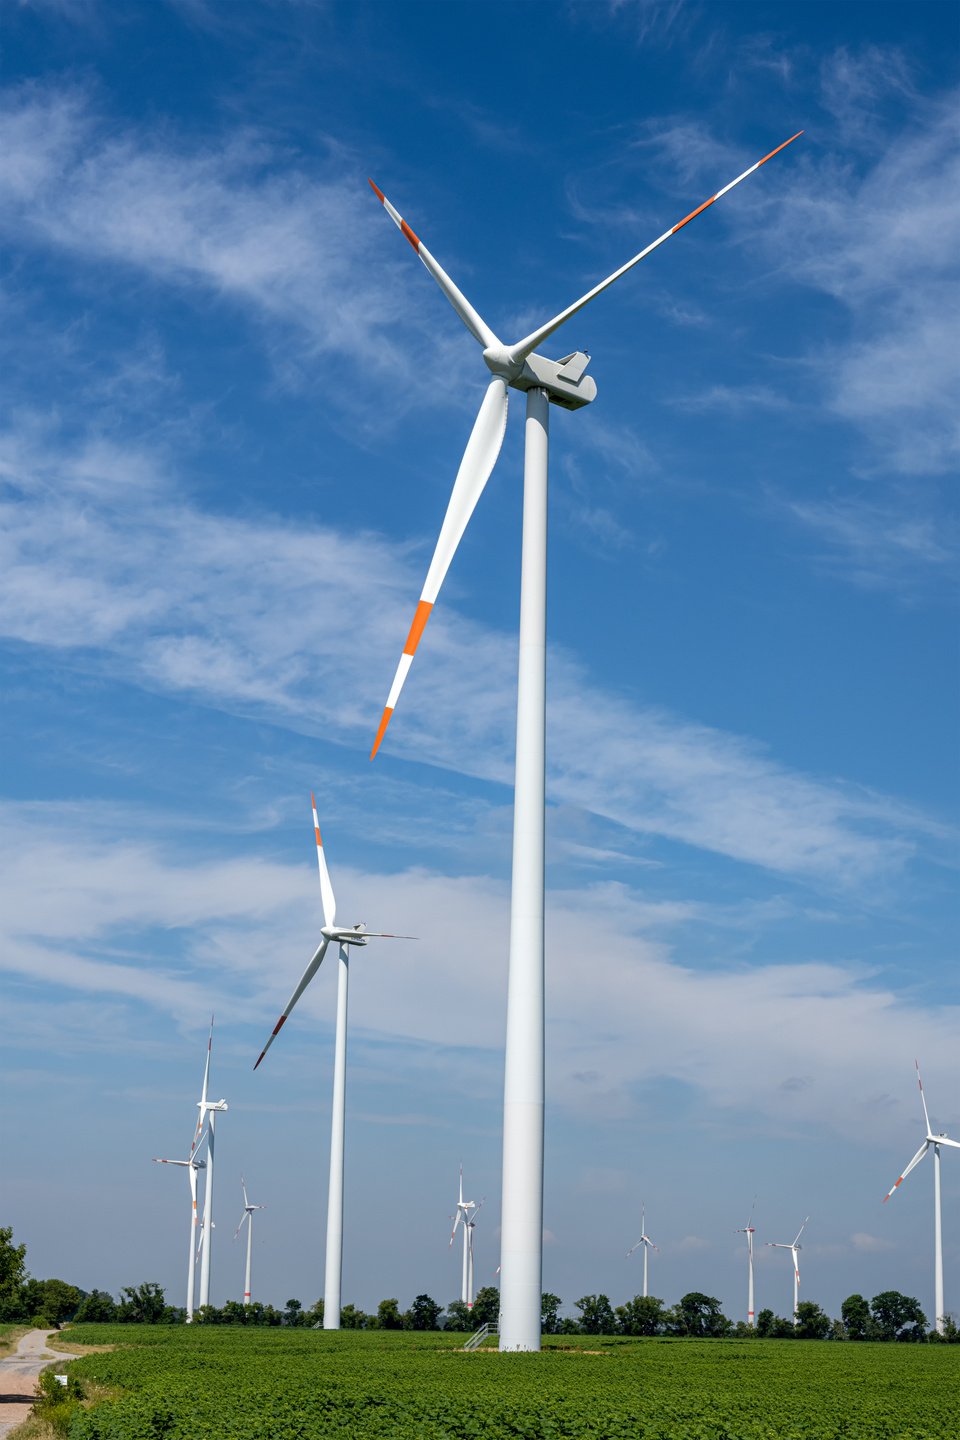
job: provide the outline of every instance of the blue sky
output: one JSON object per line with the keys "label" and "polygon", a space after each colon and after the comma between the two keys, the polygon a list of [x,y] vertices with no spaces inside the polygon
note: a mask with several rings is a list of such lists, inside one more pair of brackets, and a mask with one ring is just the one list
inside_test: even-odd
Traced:
{"label": "blue sky", "polygon": [[[459,1161],[483,1207],[477,1229],[478,1278],[492,1281],[497,1247],[523,406],[514,394],[502,457],[455,560],[377,764],[366,759],[487,373],[468,335],[369,192],[372,175],[498,333],[514,339],[568,303],[800,127],[805,136],[568,323],[545,351],[589,350],[599,398],[584,411],[552,414],[548,741],[548,1084],[545,1284],[570,1303],[590,1289],[622,1299],[640,1287],[625,1257],[646,1201],[654,1293],[712,1292],[737,1316],[746,1302],[738,1236],[755,1193],[760,1240],[789,1240],[809,1212],[803,1291],[835,1311],[850,1290],[905,1289],[932,1311],[932,1175],[924,1164],[885,1208],[879,1200],[923,1137],[912,1062],[920,1057],[935,1126],[959,1133],[956,949],[956,9],[942,4],[357,5],[196,0],[111,7],[93,0],[6,1],[0,134],[2,781],[0,824],[5,1031],[3,1217],[28,1244],[32,1272],[110,1287],[156,1278],[180,1299],[186,1194],[149,1160],[187,1145],[210,1010],[217,1014],[213,1086],[232,1106],[221,1127],[214,1300],[240,1294],[240,1170],[260,1203],[254,1290],[277,1302],[321,1294],[335,971],[327,965],[256,1076],[250,1067],[312,950],[321,921],[308,794],[315,789],[341,916],[422,938],[360,954],[352,971],[344,1297],[371,1307],[384,1295],[454,1297],[460,1272],[446,1245]],[[960,1311],[960,1169],[944,1160],[948,1307]],[[789,1266],[761,1248],[757,1304],[789,1308]]]}

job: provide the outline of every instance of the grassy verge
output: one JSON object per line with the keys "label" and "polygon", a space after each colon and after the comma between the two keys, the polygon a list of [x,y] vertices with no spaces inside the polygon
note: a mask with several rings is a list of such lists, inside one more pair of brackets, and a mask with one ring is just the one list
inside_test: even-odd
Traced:
{"label": "grassy verge", "polygon": [[25,1325],[0,1323],[0,1357],[13,1353],[19,1340],[32,1327]]}

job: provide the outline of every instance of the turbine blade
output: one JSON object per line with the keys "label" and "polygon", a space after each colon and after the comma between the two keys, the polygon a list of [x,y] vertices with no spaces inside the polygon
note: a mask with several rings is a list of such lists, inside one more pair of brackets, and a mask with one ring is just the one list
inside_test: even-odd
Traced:
{"label": "turbine blade", "polygon": [[371,761],[376,755],[389,723],[435,600],[463,534],[498,458],[505,430],[507,411],[507,386],[501,376],[494,376],[489,383],[475,422],[455,481],[434,554],[380,723],[371,754]]}
{"label": "turbine blade", "polygon": [[805,1219],[798,1232],[792,1245],[796,1246],[810,1217],[808,1215]]}
{"label": "turbine blade", "polygon": [[919,1067],[918,1059],[915,1062],[919,1091],[924,1113],[926,1127],[928,1135],[931,1133],[931,1129]]}
{"label": "turbine blade", "polygon": [[927,1139],[884,1197],[883,1203],[886,1203],[905,1178],[925,1155],[931,1142]]}
{"label": "turbine blade", "polygon": [[542,344],[552,333],[593,299],[667,240],[677,233],[716,201],[752,174],[774,156],[805,132],[801,131],[779,146],[721,189],[608,277],[559,314],[510,348],[509,353],[512,361],[521,362]]}
{"label": "turbine blade", "polygon": [[500,343],[497,337],[450,278],[427,248],[372,180],[368,182],[388,214],[415,250],[425,267],[435,280],[462,321],[473,336],[485,348]]}
{"label": "turbine blade", "polygon": [[314,795],[311,791],[311,798],[320,877],[321,892],[325,926],[333,927],[335,923],[336,904],[327,866],[322,842]]}
{"label": "turbine blade", "polygon": [[248,1198],[245,1186],[245,1178],[241,1175],[241,1183],[244,1200],[244,1204],[245,1208],[249,1205]]}
{"label": "turbine blade", "polygon": [[209,1075],[211,1058],[214,1018],[212,1014],[211,1018],[204,1072],[200,1105],[194,1136],[191,1148],[191,1154],[198,1146],[205,1115],[204,1107],[207,1101]]}
{"label": "turbine blade", "polygon": [[960,1142],[951,1139],[944,1135],[938,1135],[933,1142],[939,1146],[947,1146],[953,1148],[960,1148]]}
{"label": "turbine blade", "polygon": [[402,935],[386,932],[376,932],[364,931],[363,933],[366,938],[393,938],[405,940],[417,940],[420,938],[406,935]]}
{"label": "turbine blade", "polygon": [[236,1240],[239,1236],[244,1222],[249,1219],[249,1213],[245,1210],[236,1230],[233,1239]]}
{"label": "turbine blade", "polygon": [[325,937],[312,958],[265,1045],[253,1068],[258,1068],[278,1033],[289,1016],[297,1002],[322,963],[329,942]]}

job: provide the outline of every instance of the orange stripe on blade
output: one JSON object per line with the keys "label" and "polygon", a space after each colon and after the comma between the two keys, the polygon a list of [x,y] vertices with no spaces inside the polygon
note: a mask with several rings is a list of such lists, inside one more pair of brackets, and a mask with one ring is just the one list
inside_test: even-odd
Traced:
{"label": "orange stripe on blade", "polygon": [[672,228],[671,234],[675,234],[688,223],[713,203],[717,197],[715,195],[702,204]]}
{"label": "orange stripe on blade", "polygon": [[385,707],[370,756],[371,761],[375,758],[385,733],[393,712],[392,707]]}
{"label": "orange stripe on blade", "polygon": [[784,142],[758,162],[758,166],[762,165],[775,155],[802,135],[805,131],[801,130]]}
{"label": "orange stripe on blade", "polygon": [[419,251],[420,243],[419,239],[406,222],[407,221],[401,219],[400,226],[402,232],[411,244],[415,250]]}
{"label": "orange stripe on blade", "polygon": [[415,653],[424,629],[433,607],[433,603],[420,600],[405,644],[403,653],[412,657]]}
{"label": "orange stripe on blade", "polygon": [[368,182],[376,195],[382,203],[385,203],[385,197],[383,193],[372,180],[368,176]]}

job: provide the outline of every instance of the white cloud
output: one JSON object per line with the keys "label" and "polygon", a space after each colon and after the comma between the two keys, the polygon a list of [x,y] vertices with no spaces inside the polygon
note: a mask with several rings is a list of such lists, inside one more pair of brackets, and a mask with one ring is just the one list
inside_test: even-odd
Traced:
{"label": "white cloud", "polygon": [[[620,887],[600,885],[548,894],[548,1066],[551,1103],[566,1112],[627,1116],[636,1111],[644,1085],[669,1082],[696,1089],[713,1112],[744,1111],[782,1133],[813,1124],[867,1141],[916,1129],[909,1057],[922,1037],[929,1089],[940,1094],[955,1064],[956,1007],[923,1008],[892,994],[858,965],[714,963],[708,972],[679,963],[661,937],[666,921]],[[182,846],[126,838],[154,828],[145,812],[116,812],[112,837],[78,806],[0,807],[0,966],[44,995],[115,997],[147,1004],[186,1027],[213,1007],[229,1026],[253,1025],[256,1045],[265,1036],[312,951],[319,919],[315,875],[308,861],[289,867],[256,855],[204,860]],[[477,1083],[472,1051],[499,1052],[502,1046],[508,895],[506,883],[416,868],[397,874],[365,873],[336,861],[330,858],[339,913],[421,936],[417,943],[370,945],[352,979],[355,1034],[377,1039],[385,1064],[396,1064],[392,1045],[401,1045],[405,1066],[420,1046],[442,1052],[451,1072]],[[324,967],[270,1058],[289,1075],[302,1064],[319,1017],[330,1018],[332,967]],[[65,1002],[61,1048],[88,1044],[95,1018],[82,1006],[74,1013]],[[905,1058],[902,1097],[886,1098],[892,1056]],[[589,936],[589,981],[585,982],[585,937]],[[104,1023],[117,1026],[114,1001]]]}
{"label": "white cloud", "polygon": [[[403,548],[373,534],[341,533],[330,526],[295,526],[266,517],[229,518],[188,505],[163,486],[163,466],[142,449],[80,443],[74,447],[28,427],[0,436],[0,470],[10,498],[0,505],[0,633],[25,643],[72,652],[80,662],[122,674],[124,680],[273,721],[355,747],[369,742],[423,569]],[[864,885],[901,867],[922,843],[942,837],[937,825],[892,799],[787,771],[753,742],[635,704],[627,695],[599,694],[586,670],[562,651],[551,651],[548,759],[550,799],[600,814],[642,834],[661,836],[821,884]],[[451,605],[432,619],[430,638],[389,736],[391,752],[511,785],[515,640],[460,617]],[[127,466],[131,482],[122,508],[113,502]]]}
{"label": "white cloud", "polygon": [[[296,354],[317,370],[323,360],[324,383],[348,399],[352,388],[339,382],[333,358],[349,361],[396,398],[402,373],[404,401],[428,395],[426,383],[415,385],[421,368],[411,363],[420,345],[428,345],[433,361],[456,373],[466,354],[453,319],[443,328],[443,305],[421,307],[408,256],[392,246],[388,227],[377,227],[373,200],[341,146],[327,136],[327,156],[318,160],[280,153],[253,130],[234,130],[228,140],[193,145],[162,126],[146,132],[106,125],[79,89],[66,91],[29,85],[12,92],[0,109],[0,225],[12,242],[46,245],[87,264],[92,280],[116,285],[139,271],[164,284],[208,293],[300,338]],[[288,372],[297,363],[288,346],[276,359]]]}

